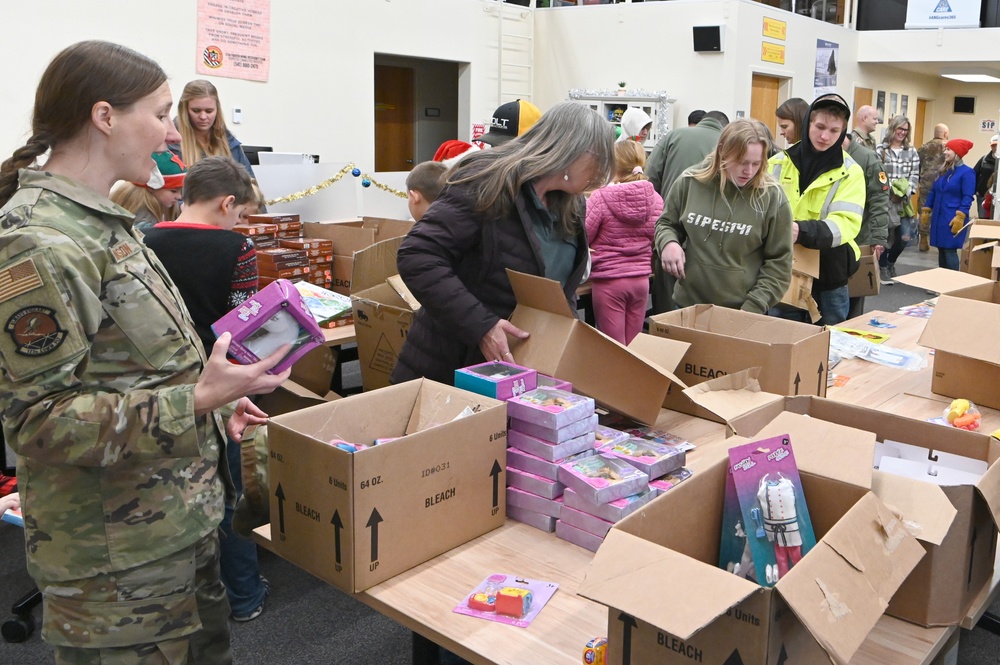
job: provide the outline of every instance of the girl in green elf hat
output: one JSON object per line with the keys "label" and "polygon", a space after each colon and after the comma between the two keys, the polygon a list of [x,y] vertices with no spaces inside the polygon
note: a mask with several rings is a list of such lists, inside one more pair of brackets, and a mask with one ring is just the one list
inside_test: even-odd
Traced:
{"label": "girl in green elf hat", "polygon": [[152,157],[156,165],[146,183],[120,182],[112,189],[110,200],[135,214],[134,227],[138,230],[144,232],[160,221],[174,221],[179,214],[184,180],[187,168],[178,156],[169,151],[152,153]]}

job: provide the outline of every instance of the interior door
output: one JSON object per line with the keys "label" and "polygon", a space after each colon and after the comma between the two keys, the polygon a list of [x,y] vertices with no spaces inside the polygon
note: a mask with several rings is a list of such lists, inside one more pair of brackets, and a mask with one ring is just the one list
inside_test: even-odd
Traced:
{"label": "interior door", "polygon": [[773,136],[777,136],[775,111],[779,105],[779,94],[780,78],[754,73],[752,77],[752,90],[750,114],[752,118],[759,120],[769,128]]}
{"label": "interior door", "polygon": [[414,133],[414,72],[413,68],[375,65],[375,172],[410,171],[414,164],[415,146]]}
{"label": "interior door", "polygon": [[873,98],[873,89],[854,86],[854,106],[853,113],[855,117],[859,108],[866,105],[870,106],[874,106],[872,102]]}

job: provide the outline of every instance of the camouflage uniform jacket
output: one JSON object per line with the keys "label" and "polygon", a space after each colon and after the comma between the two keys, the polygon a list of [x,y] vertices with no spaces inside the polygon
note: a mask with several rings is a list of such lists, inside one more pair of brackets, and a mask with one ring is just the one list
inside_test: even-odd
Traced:
{"label": "camouflage uniform jacket", "polygon": [[18,191],[0,211],[0,399],[5,438],[18,455],[18,478],[24,513],[29,572],[39,584],[85,578],[140,566],[191,545],[217,528],[223,515],[224,494],[231,484],[223,450],[224,432],[219,415],[194,416],[194,386],[205,363],[204,351],[180,297],[159,260],[133,235],[131,214],[96,193],[68,179],[37,171],[21,170]]}
{"label": "camouflage uniform jacket", "polygon": [[919,175],[919,208],[923,208],[927,196],[930,192],[942,166],[944,159],[945,139],[934,138],[924,143],[918,150],[920,162]]}

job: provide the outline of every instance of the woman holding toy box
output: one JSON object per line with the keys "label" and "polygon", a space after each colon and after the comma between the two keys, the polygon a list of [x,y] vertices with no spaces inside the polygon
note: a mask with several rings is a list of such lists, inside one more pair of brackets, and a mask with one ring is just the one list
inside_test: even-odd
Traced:
{"label": "woman holding toy box", "polygon": [[512,361],[507,336],[524,339],[528,334],[507,321],[517,304],[506,270],[510,269],[559,281],[568,302],[575,306],[575,291],[583,279],[588,261],[583,192],[608,180],[613,164],[613,129],[605,119],[584,105],[566,101],[550,109],[524,134],[504,144],[466,157],[449,176],[447,185],[423,219],[416,223],[399,248],[397,263],[403,281],[421,303],[391,378],[396,383],[423,376],[451,385],[455,369],[491,360]]}
{"label": "woman holding toy box", "polygon": [[[242,395],[273,391],[290,373],[268,374],[287,349],[255,365],[233,365],[226,360],[229,336],[222,335],[207,358],[172,280],[132,226],[133,216],[107,199],[117,180],[146,182],[168,133],[171,96],[164,71],[152,60],[130,49],[109,42],[85,41],[66,48],[48,64],[36,91],[30,139],[0,166],[0,316],[7,325],[0,337],[0,407],[8,443],[18,455],[19,489],[24,509],[28,568],[43,596],[42,638],[54,646],[56,663],[232,662],[228,628],[229,606],[219,577],[218,528],[232,486],[223,450],[226,433],[239,441],[245,426],[266,422],[266,416]],[[217,409],[235,404],[235,412],[224,427]],[[32,167],[37,158],[49,152],[43,171]]]}

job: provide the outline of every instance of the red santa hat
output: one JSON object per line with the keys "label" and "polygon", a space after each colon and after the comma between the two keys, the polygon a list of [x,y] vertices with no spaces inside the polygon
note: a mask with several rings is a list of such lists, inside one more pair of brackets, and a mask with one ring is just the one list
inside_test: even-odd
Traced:
{"label": "red santa hat", "polygon": [[441,162],[450,168],[467,155],[480,149],[472,144],[458,140],[448,140],[441,144],[433,156],[433,160]]}

